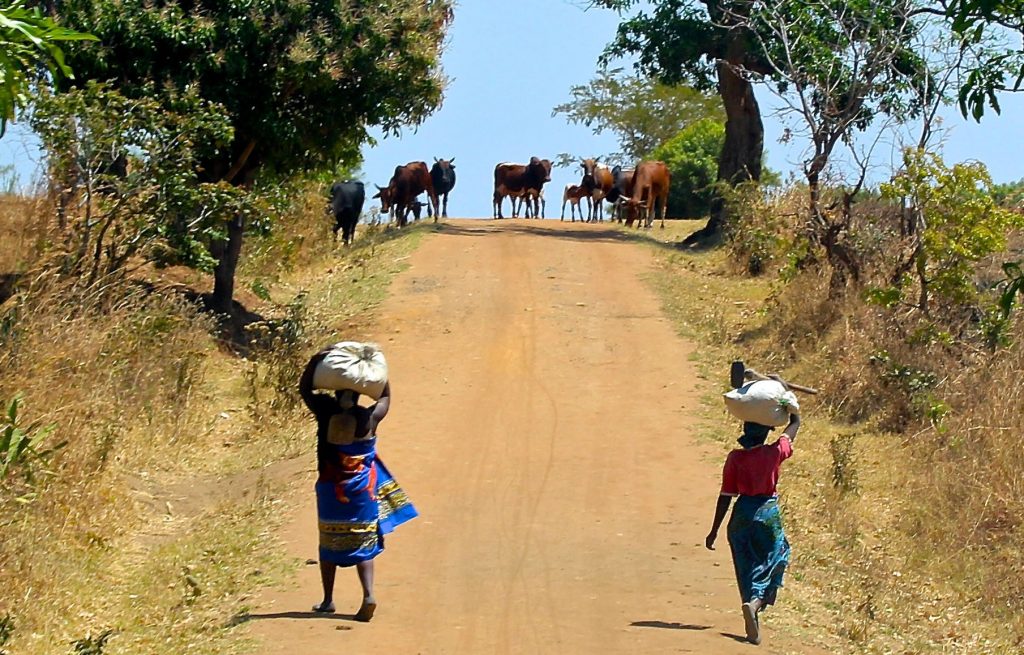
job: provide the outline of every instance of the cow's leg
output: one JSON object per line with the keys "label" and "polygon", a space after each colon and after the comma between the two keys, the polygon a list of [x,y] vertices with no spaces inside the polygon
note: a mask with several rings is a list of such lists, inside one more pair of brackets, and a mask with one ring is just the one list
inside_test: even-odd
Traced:
{"label": "cow's leg", "polygon": [[447,218],[448,216],[447,212],[448,194],[446,191],[443,195],[443,204],[442,217]]}

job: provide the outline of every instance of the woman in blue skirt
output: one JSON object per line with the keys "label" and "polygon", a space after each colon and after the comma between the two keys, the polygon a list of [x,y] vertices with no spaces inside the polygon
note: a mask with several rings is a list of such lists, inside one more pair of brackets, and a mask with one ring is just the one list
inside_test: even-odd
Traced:
{"label": "woman in blue skirt", "polygon": [[792,455],[794,442],[800,425],[799,415],[791,414],[789,423],[779,440],[769,445],[764,444],[771,427],[745,421],[739,442],[742,448],[733,450],[728,456],[723,471],[723,481],[711,530],[706,538],[706,548],[713,550],[719,529],[733,498],[737,498],[727,529],[727,533],[741,598],[747,639],[756,645],[761,642],[758,614],[766,606],[774,604],[778,588],[782,586],[784,571],[789,562],[790,548],[783,531],[776,489],[781,463]]}
{"label": "woman in blue skirt", "polygon": [[378,604],[373,593],[374,559],[384,548],[384,535],[417,515],[416,510],[376,453],[377,427],[387,414],[390,403],[390,385],[386,384],[380,398],[370,408],[358,405],[359,394],[351,391],[337,391],[332,395],[315,393],[313,387],[314,370],[329,352],[323,350],[310,360],[300,380],[300,395],[317,421],[317,444],[318,478],[315,486],[319,529],[319,562],[324,594],[322,602],[313,607],[314,612],[334,613],[333,591],[336,567],[355,566],[363,591],[362,603],[355,620],[370,621]]}

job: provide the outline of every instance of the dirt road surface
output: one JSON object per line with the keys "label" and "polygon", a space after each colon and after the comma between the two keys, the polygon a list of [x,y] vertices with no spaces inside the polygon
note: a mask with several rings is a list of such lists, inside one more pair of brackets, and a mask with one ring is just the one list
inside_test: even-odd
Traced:
{"label": "dirt road surface", "polygon": [[[419,247],[380,311],[378,339],[385,348],[392,377],[393,405],[379,432],[379,451],[422,515],[387,537],[386,551],[377,559],[377,615],[369,625],[350,620],[361,597],[354,570],[340,570],[335,595],[340,614],[325,619],[307,613],[320,594],[317,566],[306,566],[289,588],[266,591],[248,622],[268,653],[524,654],[537,653],[804,653],[765,625],[766,642],[759,649],[741,641],[743,626],[724,529],[716,553],[703,548],[719,482],[722,450],[698,440],[694,434],[699,394],[706,389],[689,358],[694,346],[677,336],[641,276],[652,269],[652,252],[606,227],[545,221],[461,221],[451,221]],[[317,558],[313,431],[310,423],[310,465],[300,487],[301,506],[282,534],[293,557]]]}

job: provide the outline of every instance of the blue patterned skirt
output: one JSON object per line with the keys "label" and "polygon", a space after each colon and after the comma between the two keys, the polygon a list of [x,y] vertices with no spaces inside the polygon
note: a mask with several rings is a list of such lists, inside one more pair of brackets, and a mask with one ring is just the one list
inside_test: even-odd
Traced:
{"label": "blue patterned skirt", "polygon": [[416,510],[404,492],[376,454],[374,438],[338,447],[338,464],[334,480],[321,478],[316,484],[320,560],[333,563],[339,566],[350,566],[376,557],[384,548],[384,535],[417,516]]}
{"label": "blue patterned skirt", "polygon": [[740,496],[736,501],[727,529],[728,539],[732,553],[737,580],[743,603],[759,597],[767,605],[774,604],[778,588],[783,586],[783,575],[789,562],[790,548],[785,536],[776,497],[760,496]]}

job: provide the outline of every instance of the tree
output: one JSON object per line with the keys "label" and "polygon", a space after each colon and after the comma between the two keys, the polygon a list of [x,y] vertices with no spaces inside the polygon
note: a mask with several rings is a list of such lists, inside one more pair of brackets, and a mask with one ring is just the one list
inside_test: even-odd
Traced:
{"label": "tree", "polygon": [[674,137],[649,154],[649,158],[664,161],[671,172],[671,185],[668,202],[668,215],[679,218],[698,218],[706,216],[711,209],[717,168],[717,161],[725,136],[725,126],[718,120],[704,119],[687,126]]}
{"label": "tree", "polygon": [[[127,98],[154,98],[169,107],[188,92],[223,107],[231,123],[232,141],[198,161],[201,181],[251,187],[258,175],[281,176],[335,166],[339,160],[357,159],[360,146],[369,140],[368,127],[378,126],[397,134],[403,126],[418,125],[440,106],[446,81],[440,70],[440,56],[452,12],[451,0],[396,0],[378,3],[341,3],[331,0],[166,0],[50,0],[49,5],[66,25],[95,32],[101,44],[74,48],[67,57],[83,78],[108,81]],[[216,261],[211,305],[216,311],[232,315],[234,280],[246,222],[240,213],[227,221],[223,238],[212,238],[209,251]]]}
{"label": "tree", "polygon": [[[188,94],[172,111],[150,98],[130,100],[100,83],[91,82],[57,95],[46,93],[38,95],[31,117],[32,128],[39,134],[53,172],[73,171],[71,184],[60,185],[69,198],[61,198],[61,225],[65,232],[59,270],[92,284],[101,278],[122,274],[129,261],[139,254],[149,259],[170,260],[208,271],[215,265],[206,248],[212,234],[222,234],[226,220],[240,212],[251,211],[254,195],[224,182],[199,182],[198,161],[205,153],[229,143],[233,132],[224,109]],[[111,153],[127,153],[124,168],[110,166]]]}
{"label": "tree", "polygon": [[594,79],[585,85],[575,85],[570,89],[571,101],[556,106],[552,112],[552,117],[563,113],[569,123],[584,125],[593,129],[595,135],[609,130],[618,136],[620,151],[604,157],[611,162],[629,165],[646,156],[692,124],[711,117],[720,123],[724,118],[720,100],[689,87],[668,85],[651,78],[624,74],[621,68],[602,68]]}
{"label": "tree", "polygon": [[802,167],[808,184],[808,238],[812,244],[823,247],[833,267],[833,290],[844,288],[848,275],[858,279],[858,265],[843,241],[851,220],[850,203],[861,187],[866,173],[866,160],[860,160],[860,177],[848,192],[838,219],[829,217],[821,204],[822,178],[838,145],[852,146],[855,134],[872,126],[879,115],[895,115],[900,123],[919,117],[937,90],[925,60],[914,50],[921,29],[914,17],[914,0],[781,0],[752,2],[733,20],[751,33],[769,70],[768,83],[784,103],[782,113],[797,119],[797,128],[810,142]]}
{"label": "tree", "polygon": [[[638,0],[593,0],[593,4],[624,12],[640,4],[653,4],[653,9],[640,11],[620,25],[615,39],[606,49],[603,60],[626,55],[638,55],[638,70],[669,84],[685,83],[705,91],[716,89],[721,98],[726,116],[725,137],[718,162],[717,181],[733,185],[761,178],[764,132],[759,107],[747,72],[768,73],[757,48],[752,46],[752,34],[734,19],[744,15],[751,3],[741,0],[659,0],[649,3]],[[720,195],[716,194],[707,226],[690,237],[683,243],[693,243],[717,237],[725,224],[727,208]]]}
{"label": "tree", "polygon": [[26,9],[23,0],[16,0],[5,9],[0,9],[0,137],[5,133],[7,122],[15,120],[15,112],[28,104],[29,88],[33,82],[39,79],[39,69],[44,69],[54,78],[61,76],[72,77],[72,71],[65,63],[63,53],[56,43],[65,41],[86,40],[96,40],[94,36],[62,28],[50,18],[44,16],[39,9]]}

